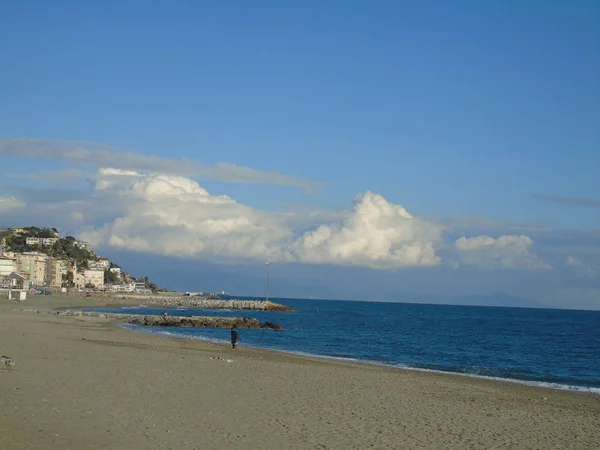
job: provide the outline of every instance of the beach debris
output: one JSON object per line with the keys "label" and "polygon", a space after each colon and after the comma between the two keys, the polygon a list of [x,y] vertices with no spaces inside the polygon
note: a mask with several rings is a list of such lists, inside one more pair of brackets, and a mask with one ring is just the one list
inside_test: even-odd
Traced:
{"label": "beach debris", "polygon": [[220,357],[221,356],[216,356],[218,357],[212,357],[209,359],[214,360],[222,360],[228,363],[234,362],[233,361],[233,360]]}
{"label": "beach debris", "polygon": [[0,365],[3,365],[9,367],[14,365],[15,364],[11,357],[7,357],[9,356],[0,355]]}

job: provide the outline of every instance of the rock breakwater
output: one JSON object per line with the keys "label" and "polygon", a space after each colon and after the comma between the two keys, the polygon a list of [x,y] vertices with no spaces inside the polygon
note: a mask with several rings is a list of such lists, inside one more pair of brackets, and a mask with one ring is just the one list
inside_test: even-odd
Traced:
{"label": "rock breakwater", "polygon": [[138,300],[146,304],[153,304],[171,307],[183,306],[184,307],[194,307],[210,309],[252,310],[257,311],[266,311],[293,312],[297,310],[287,306],[269,301],[247,300],[235,300],[209,299],[201,297],[177,296],[155,296],[133,295],[119,295],[119,298]]}
{"label": "rock breakwater", "polygon": [[176,327],[193,327],[216,328],[230,328],[235,325],[237,328],[254,329],[262,328],[278,330],[282,330],[285,328],[277,323],[267,322],[262,323],[256,319],[244,317],[225,317],[203,316],[181,316],[126,314],[90,312],[82,311],[65,310],[56,312],[55,315],[74,316],[89,316],[103,318],[107,318],[122,323],[147,326]]}

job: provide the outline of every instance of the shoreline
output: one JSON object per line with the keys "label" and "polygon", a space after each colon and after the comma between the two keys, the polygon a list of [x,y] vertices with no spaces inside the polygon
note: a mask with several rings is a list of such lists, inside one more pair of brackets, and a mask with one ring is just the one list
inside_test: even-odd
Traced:
{"label": "shoreline", "polygon": [[[319,359],[335,361],[339,360],[351,362],[358,364],[365,364],[394,369],[453,375],[478,379],[511,383],[546,389],[570,392],[585,395],[600,396],[600,387],[572,384],[558,383],[553,381],[521,379],[454,371],[413,366],[403,363],[394,363],[348,357],[339,357],[323,354],[271,347],[262,347],[240,343],[240,347],[278,352],[289,355],[297,355]],[[125,328],[131,331],[181,339],[192,339],[207,342],[216,342],[212,339],[182,334],[179,337],[177,331],[156,330],[151,327],[147,331],[143,328]],[[136,306],[161,309],[153,305],[141,304]],[[122,304],[111,307],[107,305],[106,309],[116,309],[123,308]],[[200,307],[188,306],[185,310],[206,309]],[[178,310],[178,307],[170,305],[164,309]],[[83,309],[103,309],[99,307],[88,307]],[[135,308],[135,306],[125,306],[125,308]],[[226,340],[220,343],[227,345]],[[164,333],[171,333],[170,335]]]}
{"label": "shoreline", "polygon": [[[85,298],[29,299],[22,303],[0,299],[0,354],[10,356],[16,365],[0,371],[0,435],[3,449],[41,448],[182,449],[211,448],[223,449],[272,448],[306,449],[319,448],[496,448],[594,448],[600,440],[600,401],[596,396],[449,373],[434,373],[348,361],[332,360],[246,347],[233,350],[224,344],[133,332],[103,318],[47,315],[15,310],[33,307],[51,309],[85,303]],[[107,307],[94,301],[83,307]],[[116,302],[123,306],[138,306],[134,302]]]}
{"label": "shoreline", "polygon": [[[472,379],[513,384],[556,391],[573,393],[579,395],[589,395],[600,398],[600,388],[587,386],[563,384],[550,381],[524,380],[515,378],[508,378],[457,372],[411,366],[401,363],[397,364],[353,358],[338,357],[322,354],[275,348],[254,346],[240,343],[238,347],[249,349],[274,352],[284,355],[304,357],[328,361],[341,361],[354,364],[374,366],[394,370],[401,370],[464,377]],[[157,309],[176,310],[180,307],[173,305],[161,305],[154,303],[139,303],[139,298],[112,296],[93,296],[85,298],[118,300],[118,303],[109,303],[98,305],[74,306],[63,306],[51,309],[53,311],[108,309],[116,309],[142,307]],[[132,332],[158,336],[168,338],[200,341],[228,347],[228,341],[216,342],[208,338],[185,335],[176,336],[177,332],[167,331],[177,327],[168,327],[159,330],[154,327],[131,324],[140,327],[139,329],[124,327],[125,323],[120,323],[114,318],[107,317],[114,326]],[[185,309],[196,310],[208,309],[196,306],[185,306]],[[249,312],[257,312],[252,310],[238,310]],[[70,299],[75,297],[71,295],[65,297]],[[215,312],[221,308],[214,308]]]}
{"label": "shoreline", "polygon": [[[352,364],[374,366],[391,370],[410,371],[462,377],[493,382],[515,384],[554,391],[567,392],[579,395],[588,395],[600,398],[600,388],[577,385],[560,384],[549,381],[524,380],[513,378],[496,377],[483,375],[448,371],[411,366],[404,364],[396,364],[346,357],[341,357],[291,350],[256,346],[238,343],[238,347],[248,349],[263,351],[274,352],[283,356],[296,356],[318,360],[338,362],[346,362]],[[160,329],[138,326],[134,324],[116,323],[114,325],[131,332],[159,336],[165,338],[191,340],[219,345],[228,348],[230,344],[225,340],[217,340],[198,336],[180,335],[167,329]]]}

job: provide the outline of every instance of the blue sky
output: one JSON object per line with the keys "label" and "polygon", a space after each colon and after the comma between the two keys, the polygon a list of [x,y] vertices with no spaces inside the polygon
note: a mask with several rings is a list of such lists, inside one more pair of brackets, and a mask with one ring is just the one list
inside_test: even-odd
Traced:
{"label": "blue sky", "polygon": [[[484,278],[507,278],[502,286],[487,284],[489,292],[501,290],[542,300],[548,296],[542,285],[559,276],[565,290],[576,285],[586,289],[584,306],[600,306],[600,251],[597,240],[600,221],[600,65],[599,6],[596,1],[555,1],[291,2],[111,2],[6,2],[0,15],[0,58],[7,63],[0,72],[0,139],[28,138],[63,143],[66,149],[79,140],[118,148],[109,159],[82,168],[92,173],[104,166],[120,168],[118,154],[152,155],[177,160],[185,158],[210,168],[223,162],[260,172],[255,179],[272,181],[250,183],[212,172],[185,174],[214,195],[226,195],[253,210],[272,214],[296,213],[304,219],[266,233],[285,235],[292,228],[297,234],[333,222],[341,225],[355,195],[370,191],[420,218],[447,228],[440,239],[433,230],[417,244],[423,250],[431,241],[442,261],[431,265],[432,283],[454,276],[461,287],[480,269],[471,259],[468,269],[446,254],[460,236],[527,236],[532,242],[508,242],[529,253],[512,256],[522,260],[535,253],[536,267],[549,266],[544,275],[522,271],[538,289],[518,287],[508,272],[488,269]],[[0,184],[0,194],[19,202],[22,208],[0,213],[0,225],[10,225],[16,220],[54,220],[35,204],[43,191],[70,197],[83,190],[97,200],[97,185],[81,184],[81,178],[67,184],[13,177]],[[15,143],[0,152],[2,172],[22,175],[82,165],[45,147],[47,154],[21,152]],[[137,218],[125,207],[62,227],[97,233],[98,246],[139,251],[135,244],[111,241],[117,217]],[[297,245],[290,258],[307,263],[307,271],[317,277],[321,264],[344,275],[346,269],[316,255],[298,257]],[[300,182],[275,182],[264,173],[275,173],[320,184],[308,188]],[[570,256],[570,268],[580,267],[586,278],[567,279],[562,267]],[[365,267],[364,292],[371,291],[375,278]],[[164,256],[171,252],[145,248],[146,252]],[[210,257],[222,257],[217,246],[209,251]],[[392,286],[394,277],[386,266],[383,270]],[[129,239],[142,232],[138,229],[127,229]],[[199,249],[192,258],[202,259],[207,250]],[[430,282],[412,289],[428,291]],[[355,229],[354,240],[367,231]],[[411,236],[422,236],[411,224]],[[238,254],[226,264],[237,264]]]}

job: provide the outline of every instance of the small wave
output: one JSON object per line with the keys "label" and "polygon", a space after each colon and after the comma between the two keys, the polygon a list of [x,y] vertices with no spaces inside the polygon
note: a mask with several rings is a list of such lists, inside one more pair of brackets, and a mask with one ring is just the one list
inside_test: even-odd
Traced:
{"label": "small wave", "polygon": [[[446,370],[423,368],[400,363],[388,363],[357,358],[340,356],[333,356],[299,351],[289,350],[273,347],[263,347],[250,344],[244,344],[244,347],[253,349],[264,350],[269,350],[294,355],[326,360],[350,362],[414,371],[444,374],[451,374],[459,376],[505,382],[544,388],[588,394],[596,395],[600,396],[600,388],[582,386],[544,381],[523,380],[519,379],[452,371]],[[229,344],[228,340],[212,338],[200,335],[189,334],[184,331],[166,331],[162,329],[154,329],[138,325],[122,324],[120,327],[135,331],[164,336],[185,339],[189,339],[220,344]]]}
{"label": "small wave", "polygon": [[131,331],[140,332],[148,334],[185,339],[202,341],[220,344],[229,344],[228,340],[217,339],[204,336],[187,333],[186,331],[168,331],[161,328],[156,328],[139,325],[127,324],[120,324],[119,327],[127,329]]}
{"label": "small wave", "polygon": [[588,393],[596,395],[600,395],[600,388],[582,386],[556,383],[552,382],[542,381],[523,380],[512,378],[498,377],[468,373],[447,371],[414,367],[400,364],[395,364],[391,365],[380,363],[375,363],[375,364],[395,367],[415,371],[445,374],[451,374],[473,378],[507,382],[512,383],[538,387],[577,392],[584,393]]}

